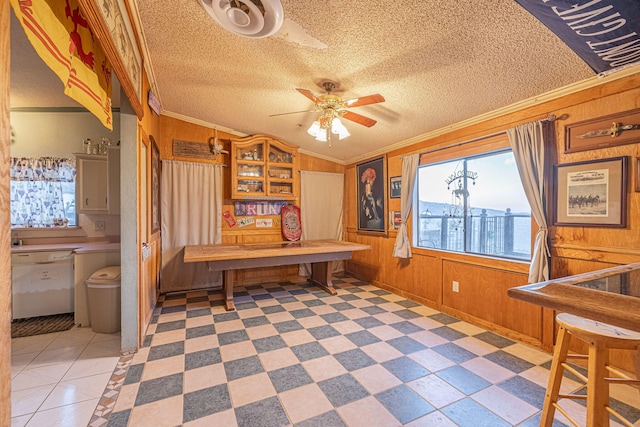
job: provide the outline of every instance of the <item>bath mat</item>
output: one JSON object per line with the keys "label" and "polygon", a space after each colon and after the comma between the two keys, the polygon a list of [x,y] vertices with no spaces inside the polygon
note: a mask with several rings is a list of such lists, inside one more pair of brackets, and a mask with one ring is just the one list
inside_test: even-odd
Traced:
{"label": "bath mat", "polygon": [[11,337],[14,338],[23,337],[65,331],[71,329],[74,325],[74,313],[68,313],[64,314],[61,314],[20,319],[13,320],[11,326]]}

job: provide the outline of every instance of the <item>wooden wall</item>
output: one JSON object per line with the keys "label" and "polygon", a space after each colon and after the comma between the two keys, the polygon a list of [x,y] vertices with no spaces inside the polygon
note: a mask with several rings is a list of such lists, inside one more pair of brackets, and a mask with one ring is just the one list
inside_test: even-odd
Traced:
{"label": "wooden wall", "polygon": [[10,130],[10,112],[9,105],[10,79],[10,42],[9,31],[10,9],[9,2],[1,2],[0,7],[0,93],[4,94],[0,100],[0,178],[0,234],[0,244],[5,249],[0,252],[0,425],[7,426],[11,423],[11,295],[11,262],[10,251],[6,250],[10,245],[10,207],[9,184]]}
{"label": "wooden wall", "polygon": [[[160,232],[151,233],[151,159],[150,140],[149,135],[158,135],[160,127],[160,117],[150,109],[146,101],[143,105],[144,115],[138,123],[138,159],[139,163],[145,162],[145,168],[138,164],[138,172],[145,170],[147,174],[146,179],[138,179],[138,185],[147,185],[147,191],[138,191],[138,214],[146,212],[146,218],[139,217],[140,224],[145,221],[146,227],[139,227],[139,242],[145,242],[150,246],[151,254],[147,258],[143,258],[142,245],[138,245],[139,272],[138,295],[138,342],[141,347],[147,328],[151,321],[153,310],[157,301],[159,288],[158,284],[161,261],[160,246]],[[143,71],[143,86],[142,93],[146,94],[149,90],[149,83],[147,75]],[[142,157],[142,145],[146,146],[146,157]],[[146,198],[142,199],[140,194],[146,194]],[[146,204],[146,209],[141,208],[142,204]]]}
{"label": "wooden wall", "polygon": [[[162,160],[178,160],[227,165],[223,171],[223,212],[228,211],[233,215],[234,207],[230,189],[230,160],[228,154],[222,154],[211,160],[179,157],[174,156],[172,152],[173,139],[207,144],[208,139],[215,136],[214,129],[180,120],[172,117],[162,116],[160,120],[160,136],[157,140]],[[278,216],[264,216],[273,220],[274,226],[270,228],[256,228],[254,224],[241,227],[236,226],[231,227],[223,220],[222,227],[222,243],[233,243],[278,242],[283,240]],[[282,281],[298,276],[298,265],[279,267],[241,270],[236,272],[236,284],[249,284],[273,281]],[[305,154],[299,153],[301,170],[344,173],[344,166],[340,164]],[[230,138],[239,138],[226,132],[218,131],[218,138],[225,150],[230,151]]]}
{"label": "wooden wall", "polygon": [[[548,350],[552,348],[554,338],[553,311],[510,299],[505,291],[510,287],[527,284],[528,264],[475,256],[414,248],[412,260],[401,260],[391,257],[396,231],[390,231],[388,237],[358,234],[356,227],[356,192],[355,163],[346,167],[344,216],[348,240],[372,245],[373,250],[354,253],[354,260],[347,263],[347,271],[358,277],[461,318],[508,336]],[[590,119],[640,108],[640,73],[607,83],[458,130],[387,153],[389,177],[401,175],[401,155],[417,153],[500,132],[516,125],[545,118],[550,114],[568,117],[554,122],[556,142],[548,147],[548,160],[545,186],[548,191],[552,188],[553,165],[628,155],[633,165],[628,177],[630,184],[627,194],[627,227],[623,229],[549,226],[552,257],[551,268],[552,278],[605,268],[610,266],[640,261],[640,192],[635,191],[633,178],[638,172],[634,160],[640,156],[640,143],[568,154],[564,153],[565,126]],[[387,198],[389,210],[400,210],[400,200]],[[552,218],[553,203],[550,190],[547,199],[548,217]],[[460,292],[453,293],[451,284],[454,280],[459,282]]]}

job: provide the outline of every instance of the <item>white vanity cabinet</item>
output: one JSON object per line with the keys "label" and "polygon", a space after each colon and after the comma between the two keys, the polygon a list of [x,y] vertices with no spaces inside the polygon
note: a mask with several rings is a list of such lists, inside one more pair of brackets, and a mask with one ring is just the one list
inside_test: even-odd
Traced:
{"label": "white vanity cabinet", "polygon": [[76,154],[76,212],[87,214],[120,214],[120,152],[119,147],[109,147],[106,155]]}

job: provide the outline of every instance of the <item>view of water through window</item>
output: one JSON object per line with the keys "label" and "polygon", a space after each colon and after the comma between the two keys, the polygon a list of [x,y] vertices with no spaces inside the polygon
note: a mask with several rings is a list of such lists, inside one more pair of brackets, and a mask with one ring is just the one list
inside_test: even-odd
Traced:
{"label": "view of water through window", "polygon": [[418,172],[418,187],[417,246],[421,247],[520,259],[530,259],[531,251],[531,211],[523,189],[512,152],[510,150],[497,153],[420,166]]}

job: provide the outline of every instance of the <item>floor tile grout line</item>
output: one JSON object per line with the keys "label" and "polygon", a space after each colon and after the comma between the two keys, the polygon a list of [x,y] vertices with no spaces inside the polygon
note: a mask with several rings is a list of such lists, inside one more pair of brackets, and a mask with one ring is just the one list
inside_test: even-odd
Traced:
{"label": "floor tile grout line", "polygon": [[[30,353],[37,353],[29,362],[20,369],[12,379],[32,369],[49,369],[53,368],[57,365],[62,365],[69,364],[67,369],[60,375],[60,379],[57,382],[40,386],[27,387],[19,391],[48,386],[53,386],[38,406],[35,411],[21,416],[29,415],[28,423],[39,412],[54,410],[61,408],[78,404],[95,399],[95,397],[83,399],[70,403],[60,405],[44,410],[42,408],[44,404],[61,384],[70,383],[77,380],[81,380],[100,373],[90,374],[72,379],[62,380],[80,360],[80,356],[87,350],[92,343],[98,343],[103,341],[94,341],[98,334],[91,332],[94,335],[88,340],[76,340],[73,336],[63,337],[72,333],[80,328],[76,326],[68,331],[55,333],[55,336],[45,345],[39,350]],[[44,353],[48,351],[54,351],[71,347],[82,348],[72,360],[68,360],[62,363],[55,362],[40,366],[34,366],[34,361]],[[55,348],[50,348],[55,342],[62,338],[66,338],[73,342],[79,345],[71,345]],[[28,353],[20,353],[16,355],[27,354]],[[32,337],[22,337],[26,339]],[[110,340],[103,340],[105,342]]]}
{"label": "floor tile grout line", "polygon": [[[460,400],[462,400],[470,398],[473,400],[478,404],[484,407],[479,401],[475,401],[472,397],[474,393],[470,394],[468,394],[462,391],[461,392],[463,395]],[[159,321],[162,316],[163,316],[162,309],[162,305],[160,305],[160,310],[156,313],[155,309],[154,312],[154,316],[158,316],[158,321],[155,323],[158,324],[165,323]],[[280,393],[276,393],[276,395],[284,411],[285,410],[286,411],[284,404],[284,403],[281,398]],[[519,424],[525,423],[528,419],[534,418],[538,415],[539,411],[529,417],[525,419],[520,421]],[[184,314],[186,317],[187,316],[188,308],[187,298],[185,296],[185,303],[182,305],[185,305]],[[487,408],[485,407],[487,409],[496,416],[500,419],[505,420],[498,413],[494,412],[491,408]],[[509,378],[513,378],[520,377],[520,373],[512,371],[513,375]],[[531,362],[528,363],[530,363],[534,366],[541,366],[542,364]],[[338,408],[334,406],[333,411],[335,411],[340,417],[340,413],[337,410]],[[456,341],[444,337],[444,338],[447,342],[451,342]],[[492,385],[496,385],[499,383],[491,381],[487,381]],[[496,347],[496,351],[500,351],[504,349],[501,347]],[[467,336],[471,337],[474,336],[466,333],[462,333]],[[149,343],[149,347],[153,347],[152,342],[151,340]],[[461,363],[455,363],[454,367],[455,366],[461,366]],[[518,341],[515,341],[511,340],[513,341],[512,345],[514,344],[518,344]],[[157,333],[155,332],[149,335],[152,337]],[[171,315],[176,313],[167,313],[164,315]],[[434,409],[438,412],[441,412],[440,409]],[[256,308],[262,308],[259,304]],[[211,317],[212,315],[212,317],[216,315],[212,312]],[[478,357],[482,357],[484,356],[478,355],[475,356]],[[519,356],[513,355],[515,357],[520,358]],[[427,400],[423,397],[424,400],[428,402],[428,400]],[[388,301],[392,303],[396,301]],[[350,319],[348,320],[352,321],[355,319]],[[404,336],[409,335],[403,333]],[[289,348],[292,346],[288,345],[287,347]],[[279,304],[284,306],[284,303]],[[224,312],[222,313],[216,313],[219,314],[224,314]],[[423,330],[429,330],[424,328],[423,328]],[[485,332],[491,332],[486,330],[485,330]],[[529,360],[523,359],[524,360],[528,362],[528,361]],[[445,406],[445,407],[451,404],[450,402],[449,404]],[[346,420],[343,420],[345,423],[346,424]],[[209,307],[213,309],[213,306]],[[445,323],[443,326],[447,326]],[[444,354],[443,357],[447,357]],[[235,406],[231,408],[235,409]],[[304,329],[307,330],[306,326]],[[503,347],[505,348],[509,347],[508,345],[507,347]],[[406,385],[406,382],[403,383]],[[169,307],[171,306],[166,306]],[[429,316],[424,316],[427,317]],[[343,335],[345,334],[340,334]],[[317,339],[316,342],[318,341]],[[360,347],[359,345],[358,348]],[[427,347],[430,348],[432,347]],[[436,372],[431,372],[434,373]],[[503,381],[505,380],[500,380]]]}

